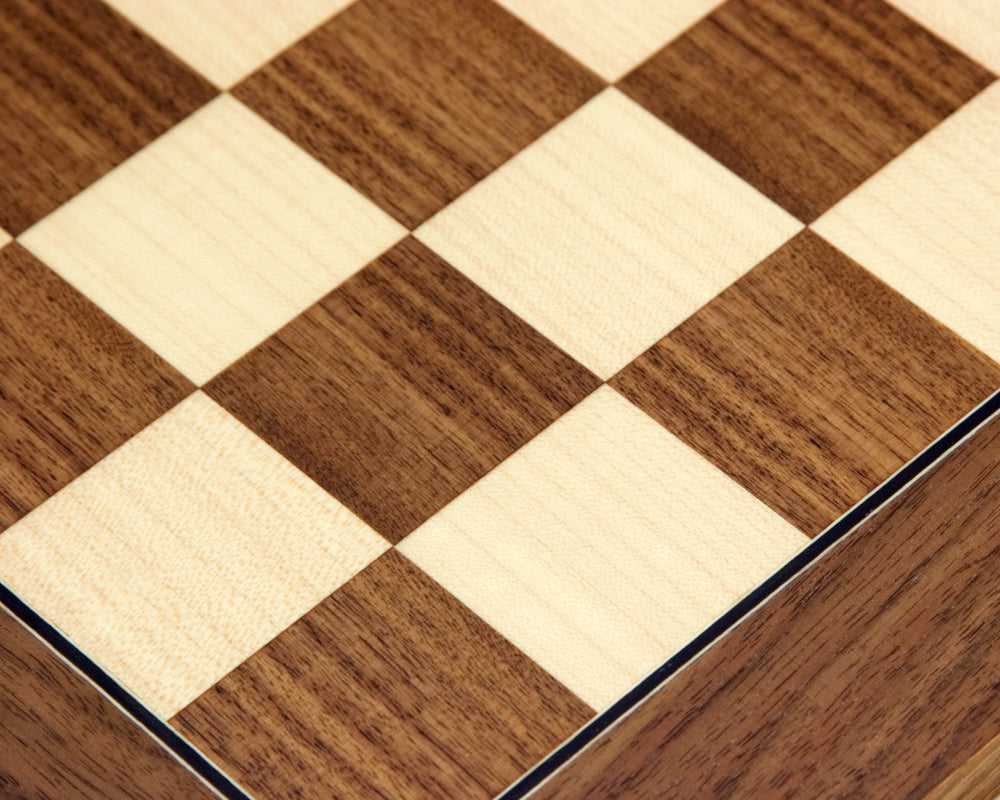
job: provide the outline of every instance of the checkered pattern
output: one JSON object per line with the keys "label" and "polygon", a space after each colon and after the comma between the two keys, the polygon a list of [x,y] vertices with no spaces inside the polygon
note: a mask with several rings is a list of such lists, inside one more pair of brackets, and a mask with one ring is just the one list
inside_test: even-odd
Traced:
{"label": "checkered pattern", "polygon": [[[262,660],[310,646],[310,620],[334,612],[348,631],[371,593],[415,592],[448,631],[472,614],[459,639],[484,671],[471,689],[447,670],[448,651],[425,653],[427,684],[461,702],[383,710],[385,725],[459,726],[459,711],[530,696],[561,721],[525,738],[516,719],[487,723],[474,747],[413,757],[411,740],[385,735],[383,768],[403,777],[365,785],[391,799],[461,792],[486,797],[502,789],[591,713],[606,706],[786,561],[814,534],[998,385],[1000,350],[1000,134],[1000,59],[982,31],[998,22],[992,5],[968,1],[943,20],[930,3],[867,4],[789,0],[667,3],[369,0],[255,4],[113,0],[94,24],[127,29],[154,57],[114,54],[122,74],[140,75],[162,59],[186,76],[184,101],[133,137],[122,137],[110,111],[57,107],[69,142],[87,112],[90,151],[54,148],[74,179],[51,184],[37,161],[2,173],[0,242],[0,458],[0,578],[154,710],[175,722],[234,778],[262,797],[346,795],[352,779],[314,771],[306,743],[276,723],[262,751],[228,746],[246,723],[219,710],[236,695],[253,704]],[[804,35],[815,29],[846,75],[836,92],[771,52],[780,18]],[[56,32],[31,44],[57,64],[62,36],[98,59],[108,43],[71,15],[19,1],[15,23]],[[316,679],[283,713],[320,701],[338,719],[339,692],[363,705],[372,680],[339,664],[336,684]],[[945,387],[947,408],[865,371],[863,355],[884,346],[878,360],[903,365],[906,379]],[[371,648],[388,664],[408,669],[403,618],[376,609],[386,626]],[[888,307],[908,324],[874,343],[847,321],[878,320]],[[145,108],[170,87],[122,82],[118,108]],[[800,375],[784,366],[816,359],[828,379],[794,399]],[[852,411],[836,417],[839,386],[862,384]],[[849,479],[822,471],[831,453],[856,466]],[[781,469],[794,460],[805,489],[785,493]],[[847,33],[850,23],[877,28],[882,50]],[[753,75],[726,59],[741,47],[757,52]],[[788,296],[830,305],[815,321]],[[800,403],[801,417],[775,412],[779,395]],[[923,104],[908,117],[895,108],[913,90]],[[23,102],[13,132],[39,124]],[[263,700],[281,705],[284,684],[275,677]],[[825,119],[825,140],[811,129],[808,112]],[[734,341],[753,343],[750,357],[733,355]],[[35,56],[6,47],[0,61]],[[764,99],[745,104],[749,81]],[[302,757],[300,782],[286,775]]]}

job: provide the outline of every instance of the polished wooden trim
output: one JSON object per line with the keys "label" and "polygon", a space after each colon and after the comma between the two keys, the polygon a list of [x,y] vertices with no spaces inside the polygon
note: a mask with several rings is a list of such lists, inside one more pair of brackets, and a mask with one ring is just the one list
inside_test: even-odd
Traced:
{"label": "polished wooden trim", "polygon": [[63,662],[0,605],[0,797],[13,799],[74,798],[81,800],[167,800],[174,798],[206,800],[217,796],[113,704]]}
{"label": "polished wooden trim", "polygon": [[1000,650],[994,646],[1000,634],[1000,420],[995,417],[976,434],[704,654],[531,796],[535,799],[622,798],[923,797],[963,765],[1000,732]]}

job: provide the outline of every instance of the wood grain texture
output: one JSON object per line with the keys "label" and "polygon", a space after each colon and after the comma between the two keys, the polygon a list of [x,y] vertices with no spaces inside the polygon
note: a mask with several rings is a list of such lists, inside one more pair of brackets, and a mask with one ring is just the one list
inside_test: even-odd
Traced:
{"label": "wood grain texture", "polygon": [[256,0],[252,5],[238,0],[172,0],[168,3],[151,0],[108,0],[111,5],[221,88],[227,88],[257,68],[347,5],[350,0]]}
{"label": "wood grain texture", "polygon": [[281,797],[404,800],[440,800],[457,797],[488,800],[593,715],[587,707],[394,550],[390,551],[174,718],[173,723],[261,798]]}
{"label": "wood grain texture", "polygon": [[531,796],[533,800],[684,798],[922,798],[1000,732],[1000,652],[995,645],[1000,635],[1000,420],[996,419],[786,587],[758,611],[669,682],[572,765]]}
{"label": "wood grain texture", "polygon": [[594,708],[606,707],[680,648],[809,541],[800,532],[611,389],[603,386],[457,498],[402,542],[398,548],[493,627]]}
{"label": "wood grain texture", "polygon": [[410,228],[415,227],[588,99],[604,85],[595,75],[490,0],[359,0],[235,89],[233,93],[322,162]]}
{"label": "wood grain texture", "polygon": [[967,761],[924,796],[921,800],[995,800],[1000,794],[1000,734],[989,741]]}
{"label": "wood grain texture", "polygon": [[1000,366],[906,300],[811,231],[802,232],[645,353],[610,382],[619,391],[809,535],[817,534],[1000,386]]}
{"label": "wood grain texture", "polygon": [[21,236],[21,242],[196,383],[204,383],[402,237],[405,229],[233,98],[223,94]]}
{"label": "wood grain texture", "polygon": [[721,3],[720,0],[607,0],[499,0],[500,3],[607,80],[615,81]]}
{"label": "wood grain texture", "polygon": [[0,250],[0,531],[7,528],[194,390],[185,378],[15,242]]}
{"label": "wood grain texture", "polygon": [[0,606],[0,795],[7,800],[51,800],[56,797],[84,800],[172,800],[182,798],[213,800],[217,796],[93,687],[60,660]]}
{"label": "wood grain texture", "polygon": [[209,384],[205,390],[389,540],[399,540],[596,387],[600,381],[418,241],[409,238],[379,258]]}
{"label": "wood grain texture", "polygon": [[994,75],[881,0],[730,0],[619,82],[618,87],[806,223],[815,218],[992,81]]}
{"label": "wood grain texture", "polygon": [[601,377],[608,378],[802,228],[799,222],[614,88],[608,88],[418,229],[415,234],[477,283]]}
{"label": "wood grain texture", "polygon": [[929,313],[995,359],[1000,361],[1000,185],[1000,171],[989,166],[1000,162],[1000,83],[995,83],[815,222],[814,229]]}
{"label": "wood grain texture", "polygon": [[1000,6],[992,0],[952,0],[946,4],[932,0],[893,0],[894,5],[996,73],[1000,71]]}
{"label": "wood grain texture", "polygon": [[177,59],[98,0],[47,3],[40,0],[5,0],[0,20],[0,161],[0,225],[17,235],[216,94],[214,89]]}
{"label": "wood grain texture", "polygon": [[169,718],[386,550],[387,542],[202,393],[192,395],[0,536],[0,579],[155,712]]}

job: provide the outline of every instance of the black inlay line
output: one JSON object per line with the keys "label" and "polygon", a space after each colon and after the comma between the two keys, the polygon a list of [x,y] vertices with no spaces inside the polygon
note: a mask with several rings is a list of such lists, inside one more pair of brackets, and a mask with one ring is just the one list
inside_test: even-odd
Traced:
{"label": "black inlay line", "polygon": [[0,581],[0,603],[18,620],[116,704],[170,753],[227,800],[254,800],[192,745],[84,653],[4,584]]}
{"label": "black inlay line", "polygon": [[[813,540],[801,551],[689,643],[497,796],[494,800],[521,800],[574,758],[601,734],[620,721],[672,677],[723,636],[823,554],[917,479],[1000,410],[1000,391],[996,391]],[[0,604],[116,704],[207,784],[227,800],[254,800],[198,750],[0,581]]]}
{"label": "black inlay line", "polygon": [[610,706],[589,722],[497,796],[494,800],[522,800],[572,760],[604,732],[619,722],[664,684],[763,604],[832,547],[898,495],[986,422],[1000,411],[1000,391],[996,391],[815,538],[800,552],[680,650]]}

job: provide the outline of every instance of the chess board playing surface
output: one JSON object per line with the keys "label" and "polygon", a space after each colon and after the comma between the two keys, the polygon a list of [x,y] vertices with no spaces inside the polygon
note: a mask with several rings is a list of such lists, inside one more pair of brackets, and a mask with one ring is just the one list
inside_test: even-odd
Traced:
{"label": "chess board playing surface", "polygon": [[531,794],[532,800],[675,797],[911,797],[926,800],[995,800],[1000,789],[1000,717],[995,688],[1000,630],[1000,561],[996,558],[1000,531],[1000,395],[959,444],[763,604],[625,716]]}
{"label": "chess board playing surface", "polygon": [[[0,26],[0,583],[131,696],[143,715],[186,741],[251,798],[488,798],[496,796],[720,617],[1000,386],[1000,7],[990,0],[727,0],[296,0],[176,0],[5,0]],[[95,788],[39,743],[35,778],[15,778],[13,756],[0,754],[0,781],[27,781],[15,796],[114,796],[122,781]],[[162,765],[131,738],[114,763],[143,759],[145,780],[164,782]],[[11,674],[39,671],[10,644]],[[70,692],[70,677],[55,674],[36,692]]]}

